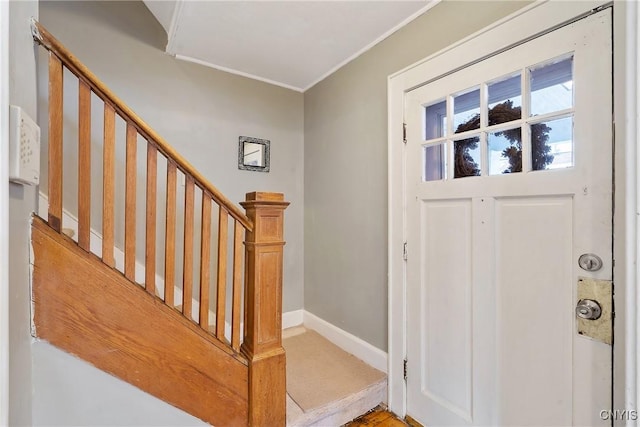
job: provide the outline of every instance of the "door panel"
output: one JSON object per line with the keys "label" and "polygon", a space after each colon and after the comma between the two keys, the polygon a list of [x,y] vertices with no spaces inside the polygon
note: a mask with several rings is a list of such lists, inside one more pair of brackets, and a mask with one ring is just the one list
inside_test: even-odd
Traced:
{"label": "door panel", "polygon": [[[572,231],[573,205],[571,196],[554,197],[498,199],[495,205],[496,286],[497,290],[497,334],[499,374],[498,387],[501,396],[500,407],[501,424],[506,425],[527,425],[538,426],[551,424],[571,425],[572,405],[571,397],[572,383],[572,328],[557,328],[558,325],[571,325],[573,316],[571,286],[561,286],[571,283],[573,269],[572,254]],[[540,363],[548,359],[553,363]]]}
{"label": "door panel", "polygon": [[[611,10],[605,10],[415,89],[406,95],[407,145],[405,159],[407,265],[407,413],[425,425],[606,425],[598,413],[611,405],[611,346],[577,334],[575,325],[576,285],[579,277],[612,280],[612,239]],[[599,271],[582,271],[576,262],[582,253],[595,253],[604,260]]]}
{"label": "door panel", "polygon": [[[422,351],[426,362],[422,382],[425,387],[424,392],[441,405],[465,418],[471,418],[471,386],[472,382],[471,367],[471,349],[472,339],[471,328],[472,256],[471,200],[461,200],[433,201],[422,202],[422,215],[423,233],[421,237],[424,259],[421,288],[421,295],[423,314],[422,326],[426,332],[426,337]],[[455,269],[439,261],[443,258],[448,259],[454,258],[458,261]]]}

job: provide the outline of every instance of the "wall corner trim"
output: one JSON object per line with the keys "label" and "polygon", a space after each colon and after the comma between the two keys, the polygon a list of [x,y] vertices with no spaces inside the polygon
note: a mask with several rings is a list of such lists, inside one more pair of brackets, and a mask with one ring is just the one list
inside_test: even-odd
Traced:
{"label": "wall corner trim", "polygon": [[313,314],[305,310],[304,313],[304,326],[315,331],[345,351],[357,357],[368,364],[386,374],[388,370],[387,363],[387,353],[350,333],[343,330]]}

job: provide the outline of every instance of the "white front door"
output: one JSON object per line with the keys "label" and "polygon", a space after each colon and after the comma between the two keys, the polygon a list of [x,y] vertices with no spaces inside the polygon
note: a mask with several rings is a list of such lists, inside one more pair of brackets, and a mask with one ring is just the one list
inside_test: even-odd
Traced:
{"label": "white front door", "polygon": [[[606,425],[600,412],[611,408],[612,345],[577,334],[575,311],[579,278],[612,280],[612,158],[611,13],[608,9],[498,54],[406,93],[407,140],[405,178],[407,241],[407,413],[425,426],[450,425],[554,426]],[[596,254],[603,262],[601,269],[581,268],[577,262],[581,254]]]}

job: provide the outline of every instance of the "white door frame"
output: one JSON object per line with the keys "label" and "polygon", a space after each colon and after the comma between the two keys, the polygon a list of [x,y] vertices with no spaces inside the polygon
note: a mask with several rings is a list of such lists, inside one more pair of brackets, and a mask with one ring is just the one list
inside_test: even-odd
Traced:
{"label": "white door frame", "polygon": [[[403,361],[406,354],[406,287],[403,251],[406,233],[404,218],[404,153],[403,134],[404,96],[409,90],[455,71],[451,64],[461,65],[459,58],[468,58],[466,66],[570,21],[600,6],[606,5],[607,1],[573,2],[554,2],[538,1],[476,33],[390,76],[388,82],[388,275],[388,320],[388,402],[390,410],[401,416],[406,416],[406,389],[404,381]],[[640,277],[640,265],[636,265],[636,255],[640,250],[637,231],[640,227],[640,216],[636,215],[640,177],[636,175],[640,164],[640,151],[635,148],[640,136],[639,122],[640,102],[637,97],[639,62],[637,49],[639,44],[640,11],[635,2],[616,2],[614,9],[614,71],[615,169],[614,258],[615,305],[616,311],[614,357],[614,409],[638,411],[637,385],[640,381],[640,371],[636,367],[640,343],[635,337],[640,327],[636,308],[640,302],[640,293],[636,293],[636,277]],[[634,421],[623,420],[615,425],[636,425]]]}
{"label": "white door frame", "polygon": [[9,266],[8,255],[9,229],[9,180],[8,162],[9,152],[8,148],[9,138],[8,119],[9,104],[9,2],[0,1],[0,376],[3,380],[0,383],[0,426],[8,426],[9,398],[9,316],[8,312],[9,306],[9,287],[8,270]]}

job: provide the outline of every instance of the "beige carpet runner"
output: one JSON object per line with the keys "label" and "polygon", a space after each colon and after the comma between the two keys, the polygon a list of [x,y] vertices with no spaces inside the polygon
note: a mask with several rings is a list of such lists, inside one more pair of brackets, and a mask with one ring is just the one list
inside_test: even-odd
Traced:
{"label": "beige carpet runner", "polygon": [[307,329],[304,333],[283,339],[283,345],[286,351],[287,363],[287,391],[292,399],[306,412],[360,391],[385,378],[385,374],[369,366],[359,359],[347,353],[315,332]]}

